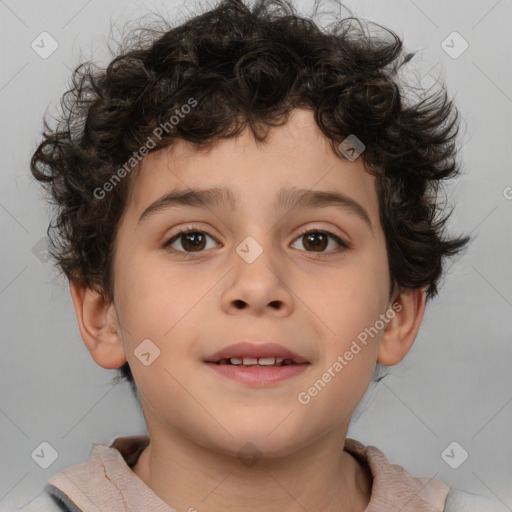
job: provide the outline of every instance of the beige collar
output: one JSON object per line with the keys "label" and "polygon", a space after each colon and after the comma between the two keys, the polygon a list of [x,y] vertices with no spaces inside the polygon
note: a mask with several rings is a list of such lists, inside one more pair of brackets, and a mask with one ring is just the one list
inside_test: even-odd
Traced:
{"label": "beige collar", "polygon": [[[103,444],[93,443],[90,460],[68,468],[50,478],[48,490],[64,501],[73,503],[83,512],[132,512],[146,510],[157,512],[177,512],[153,492],[130,468],[134,466],[140,454],[149,443],[149,436],[120,436],[109,446]],[[365,512],[385,512],[389,510],[399,510],[403,512],[442,512],[450,488],[440,480],[433,478],[412,477],[402,466],[391,464],[380,450],[372,446],[365,446],[357,440],[347,438],[344,449],[369,468],[373,478],[371,499]]]}

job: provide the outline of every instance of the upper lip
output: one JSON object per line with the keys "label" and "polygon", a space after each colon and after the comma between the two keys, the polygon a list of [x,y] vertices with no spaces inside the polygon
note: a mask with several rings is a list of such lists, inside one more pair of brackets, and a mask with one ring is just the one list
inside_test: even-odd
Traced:
{"label": "upper lip", "polygon": [[207,357],[204,361],[215,363],[223,359],[239,358],[248,357],[254,358],[273,357],[286,359],[290,359],[295,363],[308,363],[307,359],[297,354],[291,350],[277,343],[255,343],[244,341],[229,345]]}

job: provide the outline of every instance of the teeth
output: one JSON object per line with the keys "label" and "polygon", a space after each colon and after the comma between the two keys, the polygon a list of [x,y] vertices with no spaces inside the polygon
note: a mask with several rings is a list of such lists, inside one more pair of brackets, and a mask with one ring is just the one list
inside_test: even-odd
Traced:
{"label": "teeth", "polygon": [[[283,363],[284,360],[286,364],[293,364],[292,360],[289,359],[285,360],[282,358],[269,357],[255,358],[246,357],[242,358],[230,358],[229,361],[232,365],[242,365],[246,366],[253,365],[270,366]],[[221,364],[227,364],[227,359],[222,360],[218,362]]]}
{"label": "teeth", "polygon": [[[257,363],[260,365],[273,365],[276,363],[276,359],[274,357],[271,357],[267,358],[258,358]],[[244,359],[244,364],[249,364],[245,362],[245,360]]]}

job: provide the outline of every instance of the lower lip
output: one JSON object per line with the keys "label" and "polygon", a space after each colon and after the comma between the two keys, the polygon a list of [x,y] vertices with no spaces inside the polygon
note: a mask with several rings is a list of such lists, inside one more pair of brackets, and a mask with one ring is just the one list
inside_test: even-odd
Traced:
{"label": "lower lip", "polygon": [[277,367],[245,367],[241,365],[219,364],[207,362],[206,364],[219,374],[237,381],[241,383],[253,386],[263,386],[270,385],[300,374],[305,371],[310,363],[288,365]]}

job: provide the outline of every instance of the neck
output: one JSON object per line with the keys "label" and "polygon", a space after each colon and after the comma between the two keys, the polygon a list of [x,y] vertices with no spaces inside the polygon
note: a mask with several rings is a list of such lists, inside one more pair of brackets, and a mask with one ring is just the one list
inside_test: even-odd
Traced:
{"label": "neck", "polygon": [[285,457],[271,458],[262,457],[253,464],[243,462],[237,457],[208,450],[185,437],[166,437],[151,434],[151,442],[141,455],[132,470],[161,499],[174,509],[207,512],[227,512],[243,510],[249,512],[263,510],[270,512],[301,512],[307,511],[338,512],[363,512],[367,507],[371,496],[372,478],[369,470],[347,452],[341,449],[345,441],[346,430],[342,437],[336,432]]}

